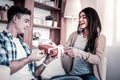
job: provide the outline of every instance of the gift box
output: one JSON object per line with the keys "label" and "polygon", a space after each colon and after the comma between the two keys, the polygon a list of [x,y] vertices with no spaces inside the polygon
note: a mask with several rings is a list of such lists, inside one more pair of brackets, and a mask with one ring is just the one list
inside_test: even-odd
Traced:
{"label": "gift box", "polygon": [[38,48],[41,50],[43,50],[49,54],[53,55],[51,56],[56,56],[58,53],[58,48],[56,48],[51,45],[45,44],[41,44],[43,45],[39,45]]}
{"label": "gift box", "polygon": [[[59,55],[58,54],[59,49],[58,51],[59,48],[61,52],[65,52],[63,53],[67,52],[67,48],[62,48],[64,47],[61,48],[57,46],[58,47],[53,47],[52,45],[44,44],[40,45],[37,47],[41,50],[43,50],[49,54],[51,54],[53,56]],[[62,51],[62,50],[63,50],[64,51]]]}

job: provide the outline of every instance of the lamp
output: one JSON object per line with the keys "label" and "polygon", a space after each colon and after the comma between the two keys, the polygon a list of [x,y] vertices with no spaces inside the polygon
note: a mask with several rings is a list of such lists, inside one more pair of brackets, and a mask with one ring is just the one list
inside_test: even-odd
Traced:
{"label": "lamp", "polygon": [[67,18],[78,18],[78,15],[81,9],[81,7],[80,0],[67,0],[66,3],[64,17]]}
{"label": "lamp", "polygon": [[72,32],[76,30],[78,22],[78,18],[79,16],[78,15],[81,10],[81,0],[66,0],[65,10],[64,13],[64,17],[67,22],[66,23],[67,32],[66,30],[67,39],[70,34]]}

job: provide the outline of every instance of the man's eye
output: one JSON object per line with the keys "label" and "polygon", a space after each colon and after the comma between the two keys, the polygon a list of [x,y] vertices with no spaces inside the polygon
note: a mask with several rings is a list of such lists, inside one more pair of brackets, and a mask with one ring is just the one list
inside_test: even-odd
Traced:
{"label": "man's eye", "polygon": [[28,23],[28,21],[25,21],[25,23]]}

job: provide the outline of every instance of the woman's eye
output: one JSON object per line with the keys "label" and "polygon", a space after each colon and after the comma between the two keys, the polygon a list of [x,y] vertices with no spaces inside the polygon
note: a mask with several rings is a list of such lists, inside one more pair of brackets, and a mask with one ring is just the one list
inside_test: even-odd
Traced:
{"label": "woman's eye", "polygon": [[86,17],[84,16],[80,17],[78,18],[80,19],[86,19]]}
{"label": "woman's eye", "polygon": [[83,19],[86,19],[86,17],[83,17]]}

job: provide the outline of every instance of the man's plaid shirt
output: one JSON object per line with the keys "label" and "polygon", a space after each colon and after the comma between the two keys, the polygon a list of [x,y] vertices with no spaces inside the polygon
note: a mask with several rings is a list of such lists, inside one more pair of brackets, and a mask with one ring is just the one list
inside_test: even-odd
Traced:
{"label": "man's plaid shirt", "polygon": [[[13,35],[11,33],[10,34],[6,28],[5,30],[2,30],[4,31],[0,33],[0,65],[4,65],[9,66],[11,62],[11,60],[16,60],[16,59],[17,55],[16,57],[17,51],[16,46],[14,42],[13,41]],[[27,44],[23,41],[22,37],[18,36],[17,38],[19,39],[21,44],[26,52],[27,56],[31,55],[30,54],[30,49]],[[32,63],[28,63],[29,71],[32,72],[33,75],[34,71],[34,62],[30,62]]]}

